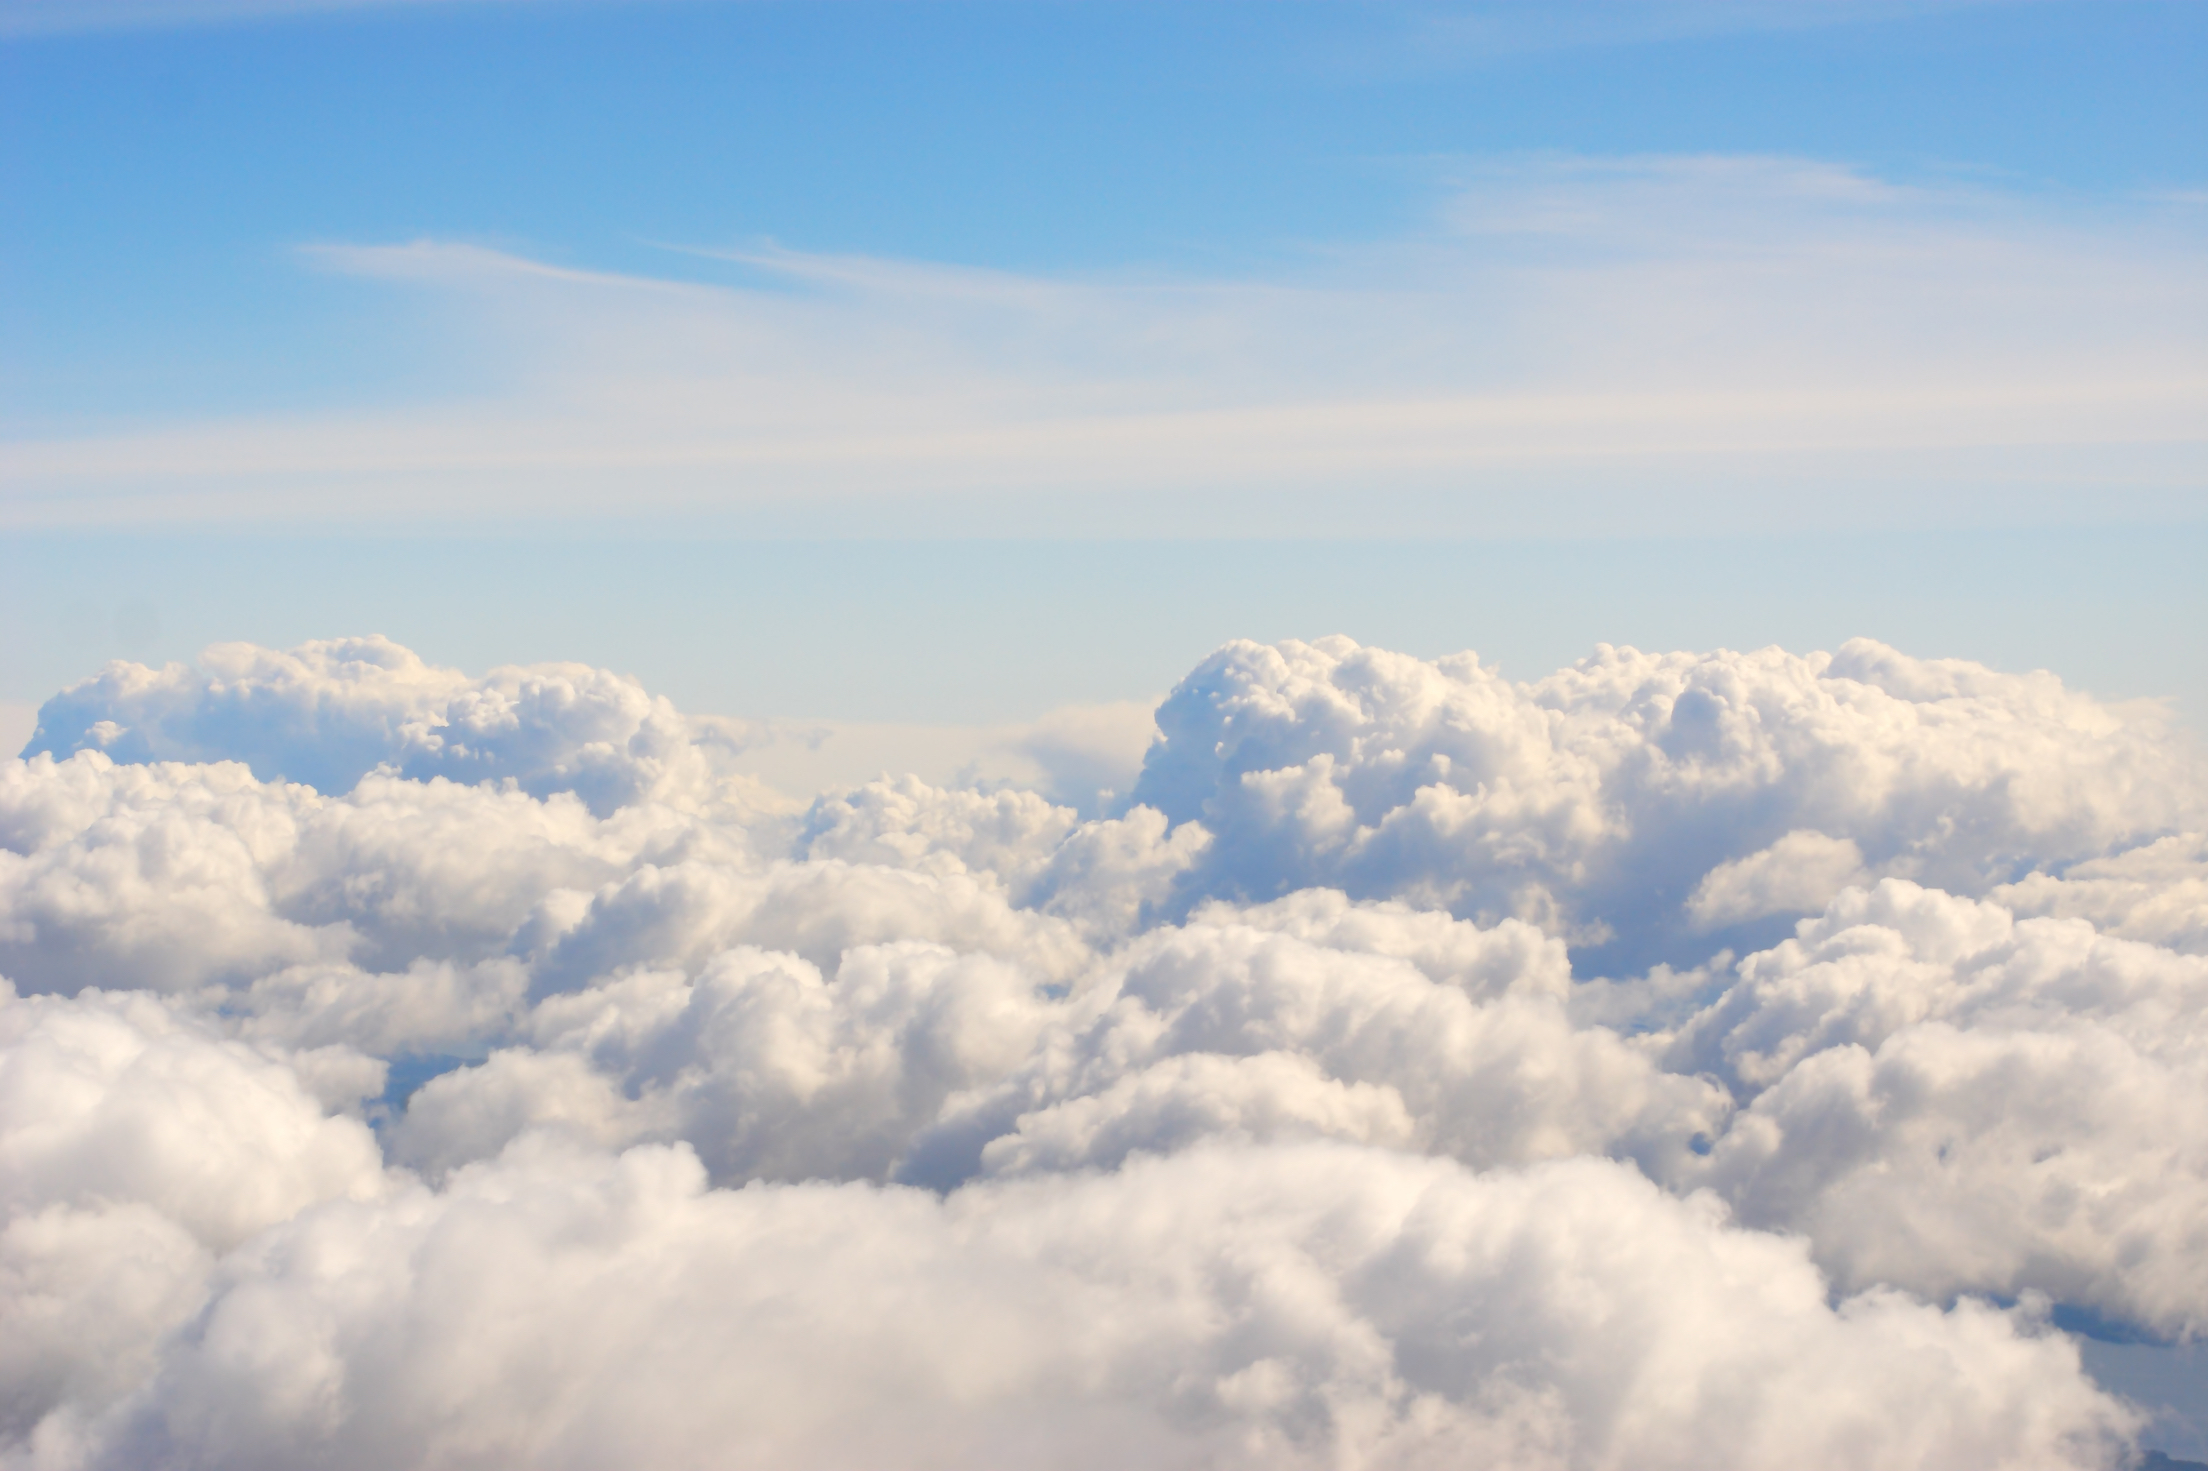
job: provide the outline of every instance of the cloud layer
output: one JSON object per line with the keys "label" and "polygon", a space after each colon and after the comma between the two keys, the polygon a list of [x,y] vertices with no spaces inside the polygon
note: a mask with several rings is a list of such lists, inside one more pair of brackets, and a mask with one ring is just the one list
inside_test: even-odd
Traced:
{"label": "cloud layer", "polygon": [[1067,278],[776,248],[692,249],[681,277],[582,270],[453,240],[319,244],[309,264],[435,300],[447,342],[421,351],[486,363],[480,395],[401,412],[358,408],[142,427],[95,439],[27,438],[0,448],[0,517],[20,524],[298,518],[308,484],[316,520],[438,522],[505,516],[743,516],[746,528],[824,529],[865,506],[871,525],[1122,534],[1134,514],[1151,534],[1241,535],[1259,507],[1270,532],[1580,534],[1594,508],[1613,532],[1879,526],[2079,519],[2077,488],[2092,484],[2097,516],[2161,519],[2198,513],[2203,298],[2194,205],[2133,199],[2058,203],[1976,187],[1903,185],[1815,159],[1758,156],[1533,157],[1440,162],[1428,226],[1411,237],[1301,251],[1295,268],[1208,278],[1150,272]]}
{"label": "cloud layer", "polygon": [[1512,685],[1467,656],[1430,663],[1337,640],[1223,648],[1173,690],[1133,792],[1090,816],[1026,790],[887,778],[792,806],[726,768],[727,739],[615,674],[560,664],[465,676],[378,639],[210,651],[196,667],[115,665],[48,702],[29,751],[0,770],[0,1312],[0,1465],[1404,1465],[1896,1467],[2122,1465],[2147,1421],[2085,1376],[2064,1313],[2158,1340],[2208,1331],[2207,761],[2153,711],[2107,708],[2056,683],[1854,642],[1826,655],[1601,651],[1544,681]]}

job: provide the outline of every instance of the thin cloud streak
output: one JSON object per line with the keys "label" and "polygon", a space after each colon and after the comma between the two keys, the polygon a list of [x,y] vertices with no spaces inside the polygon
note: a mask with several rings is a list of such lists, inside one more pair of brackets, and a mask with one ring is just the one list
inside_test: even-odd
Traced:
{"label": "thin cloud streak", "polygon": [[[1173,535],[1240,496],[1275,495],[1294,535],[1294,498],[1357,491],[1419,525],[1437,507],[1491,520],[1498,500],[1559,497],[1560,531],[1593,506],[1637,504],[1675,530],[1733,487],[1820,496],[1855,479],[1893,492],[1889,513],[1919,520],[1939,485],[1961,519],[2013,511],[2016,491],[2097,492],[2096,514],[2197,515],[2208,447],[2198,408],[2208,397],[2208,302],[2196,244],[2164,205],[2055,209],[1981,192],[1906,188],[1831,165],[1773,158],[1533,159],[1468,165],[1426,237],[1316,253],[1295,279],[1062,278],[770,248],[703,252],[742,273],[726,285],[572,269],[459,242],[314,246],[304,254],[318,268],[445,296],[472,355],[496,366],[474,400],[171,426],[0,448],[0,519],[17,525],[95,523],[115,518],[373,520],[398,513],[463,519],[504,513],[805,516],[979,498],[1015,532],[1060,532],[1100,495],[1182,501],[1151,533]],[[1800,504],[1776,524],[1813,524],[1818,508]]]}

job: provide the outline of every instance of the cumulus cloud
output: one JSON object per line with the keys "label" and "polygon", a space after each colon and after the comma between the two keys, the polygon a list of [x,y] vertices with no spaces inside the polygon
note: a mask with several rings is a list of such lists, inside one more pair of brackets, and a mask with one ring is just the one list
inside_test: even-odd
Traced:
{"label": "cumulus cloud", "polygon": [[269,1233],[223,1269],[208,1305],[169,1353],[158,1398],[120,1408],[88,1435],[91,1465],[207,1460],[240,1467],[505,1464],[796,1465],[1456,1465],[1468,1458],[1528,1466],[2096,1465],[2120,1444],[2128,1413],[2082,1380],[2068,1342],[1980,1305],[1944,1312],[1887,1292],[1832,1305],[1797,1244],[1728,1227],[1708,1205],[1674,1200],[1617,1166],[1577,1160],[1523,1175],[1473,1176],[1452,1165],[1370,1151],[1205,1149],[1117,1173],[977,1187],[957,1195],[827,1184],[715,1192],[680,1146],[605,1156],[536,1138],[428,1193],[385,1206],[332,1203]]}
{"label": "cumulus cloud", "polygon": [[604,1143],[654,1138],[690,1140],[718,1180],[885,1177],[904,1154],[911,1134],[938,1113],[952,1095],[994,1082],[1025,1060],[1053,1003],[1037,992],[1034,975],[995,958],[908,940],[846,949],[830,978],[798,955],[744,947],[720,951],[694,982],[677,972],[642,971],[585,992],[551,998],[535,1011],[528,1046],[496,1052],[482,1065],[444,1074],[417,1092],[392,1140],[400,1158],[442,1169],[490,1156],[527,1127],[553,1123]]}
{"label": "cumulus cloud", "polygon": [[1747,857],[1722,863],[1704,875],[1686,901],[1687,915],[1701,928],[1718,928],[1775,914],[1792,914],[1821,909],[1836,894],[1865,880],[1861,850],[1851,839],[1835,839],[1814,831],[1799,830],[1786,834],[1769,847]]}
{"label": "cumulus cloud", "polygon": [[[1074,1025],[1019,1075],[953,1112],[916,1154],[916,1175],[943,1179],[978,1142],[980,1167],[1000,1170],[1065,1155],[1074,1138],[1095,1139],[1096,1163],[1112,1163],[1131,1149],[1170,1149],[1211,1108],[1219,1128],[1266,1138],[1282,1132],[1386,1136],[1485,1165],[1595,1152],[1659,1158],[1682,1152],[1726,1113],[1723,1095],[1696,1079],[1660,1073],[1645,1057],[1602,1028],[1574,1029],[1563,1000],[1570,980],[1562,948],[1514,921],[1488,931],[1406,911],[1350,913],[1342,896],[1314,891],[1246,915],[1216,908],[1186,927],[1159,930],[1121,951],[1081,997]],[[1297,1066],[1191,1066],[1193,1058],[1297,1060]]]}
{"label": "cumulus cloud", "polygon": [[[326,1113],[299,1059],[263,1055],[148,997],[88,991],[73,999],[16,996],[0,995],[0,1045],[7,1049],[0,1120],[7,1208],[144,1201],[211,1246],[230,1246],[314,1201],[340,1194],[375,1194],[382,1163],[373,1139],[359,1121]],[[382,1066],[357,1057],[349,1070],[353,1100],[381,1086]]]}
{"label": "cumulus cloud", "polygon": [[2177,834],[2128,851],[2071,865],[2058,872],[2036,872],[1994,891],[1994,896],[2016,913],[2081,917],[2108,933],[2149,941],[2193,954],[2208,954],[2208,834]]}
{"label": "cumulus cloud", "polygon": [[727,776],[719,732],[604,671],[549,665],[470,677],[369,639],[211,652],[198,668],[115,665],[46,705],[34,749],[0,777],[0,1465],[957,1465],[2098,1466],[2124,1465],[2144,1421],[2084,1375],[2066,1312],[2160,1341],[2208,1332],[2208,967],[2197,935],[2207,780],[2198,750],[2151,710],[2106,707],[2055,682],[1853,642],[1830,654],[1598,652],[1543,681],[1510,683],[1469,655],[1429,663],[1340,640],[1222,649],[1167,697],[1138,779],[1101,812],[1013,786],[882,777],[791,807]]}
{"label": "cumulus cloud", "polygon": [[1132,795],[1177,822],[1200,820],[1218,839],[1183,881],[1183,893],[1266,899],[1306,886],[1338,886],[1359,897],[1407,897],[1469,916],[1528,918],[1630,968],[1688,957],[1709,925],[1813,907],[1864,864],[1976,895],[2025,868],[2100,855],[2194,821],[2208,799],[2198,757],[2176,730],[2065,690],[2052,675],[2009,676],[1957,661],[1919,661],[1865,639],[1830,654],[1651,654],[1611,648],[1532,685],[1512,684],[1468,654],[1429,663],[1338,639],[1226,647],[1186,677],[1158,711],[1162,737]]}
{"label": "cumulus cloud", "polygon": [[961,870],[994,874],[1015,901],[1082,922],[1107,934],[1132,925],[1171,897],[1173,882],[1209,848],[1209,834],[1199,825],[1185,823],[1174,829],[1155,808],[1138,806],[1119,817],[1080,822],[1073,810],[1053,806],[1035,794],[1017,791],[944,791],[909,778],[879,781],[819,798],[806,815],[798,851],[811,860],[839,858],[940,873]]}
{"label": "cumulus cloud", "polygon": [[2083,922],[2014,918],[2008,910],[1891,880],[1843,895],[1793,941],[1739,963],[1740,983],[1678,1033],[1673,1065],[1716,1073],[1749,1105],[1694,1176],[1717,1182],[1750,1220],[1806,1231],[1841,1281],[1899,1283],[1926,1293],[2041,1291],[2168,1334],[2198,1335],[2208,1321],[2208,1068],[2208,960],[2099,934]]}
{"label": "cumulus cloud", "polygon": [[9,1324],[0,1351],[0,1449],[36,1436],[56,1413],[65,1420],[124,1397],[153,1372],[160,1343],[197,1311],[217,1256],[321,1200],[379,1200],[387,1188],[382,1156],[366,1126],[324,1106],[381,1089],[383,1066],[357,1054],[304,1058],[260,1050],[223,1037],[210,1024],[144,995],[87,991],[73,999],[17,996],[0,981],[0,1316]]}
{"label": "cumulus cloud", "polygon": [[234,643],[209,647],[196,667],[175,663],[157,671],[122,661],[45,703],[26,755],[100,749],[122,761],[240,759],[264,779],[289,778],[330,793],[342,792],[371,770],[385,767],[412,779],[510,780],[533,795],[574,791],[601,814],[639,799],[698,796],[707,783],[707,767],[674,707],[621,676],[574,664],[499,669],[479,681],[430,664],[385,638],[366,637],[309,643],[287,653]]}

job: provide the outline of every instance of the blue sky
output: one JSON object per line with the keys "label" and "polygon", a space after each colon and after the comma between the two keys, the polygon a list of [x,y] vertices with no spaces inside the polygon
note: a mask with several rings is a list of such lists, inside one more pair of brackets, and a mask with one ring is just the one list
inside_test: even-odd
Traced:
{"label": "blue sky", "polygon": [[[2197,79],[2208,50],[2208,19],[2199,3],[1739,4],[1393,7],[1314,4],[423,3],[364,5],[270,20],[238,6],[10,0],[0,8],[6,87],[9,426],[18,433],[112,416],[351,402],[436,391],[386,298],[321,277],[297,249],[319,243],[470,242],[581,268],[724,282],[728,272],[664,248],[762,245],[1043,273],[1162,271],[1235,279],[1288,272],[1330,251],[1427,235],[1452,182],[1494,156],[1776,155],[1858,170],[1886,182],[1978,189],[2084,215],[2203,186]],[[38,32],[50,17],[187,18],[203,22]]]}
{"label": "blue sky", "polygon": [[1477,646],[1529,677],[1593,642],[1827,643],[1857,632],[2208,710],[2199,553],[2208,552],[2202,75],[2208,5],[2166,3],[1371,5],[408,2],[325,6],[0,0],[0,500],[12,627],[0,698],[22,706],[111,656],[188,657],[203,641],[386,630],[456,663],[575,655],[645,672],[692,708],[869,719],[1011,719],[1059,702],[1153,695],[1217,638],[1345,632],[1426,652]]}

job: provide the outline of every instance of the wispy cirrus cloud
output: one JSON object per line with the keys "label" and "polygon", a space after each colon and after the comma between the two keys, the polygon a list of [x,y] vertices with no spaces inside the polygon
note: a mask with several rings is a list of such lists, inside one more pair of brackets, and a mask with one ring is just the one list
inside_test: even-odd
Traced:
{"label": "wispy cirrus cloud", "polygon": [[478,393],[401,408],[239,418],[0,449],[0,515],[15,524],[165,518],[729,515],[818,530],[858,516],[1046,532],[1080,529],[1331,531],[1353,501],[1358,525],[1568,531],[1587,514],[1648,529],[2080,514],[2171,516],[2199,514],[2208,459],[2208,299],[2193,209],[2182,201],[2034,200],[1975,189],[1906,187],[1833,164],[1770,157],[1532,158],[1454,163],[1434,227],[1418,237],[1313,251],[1294,273],[1221,279],[1149,274],[1046,276],[766,247],[692,251],[726,265],[720,282],[584,271],[456,241],[314,245],[304,256],[319,268],[441,298],[448,342],[493,365]]}

